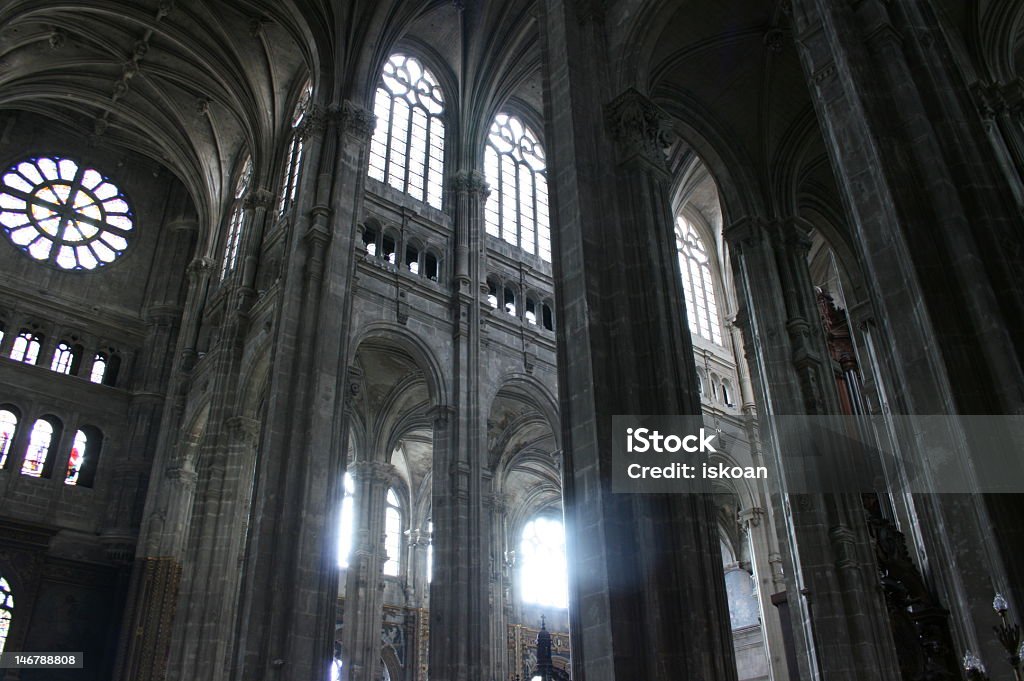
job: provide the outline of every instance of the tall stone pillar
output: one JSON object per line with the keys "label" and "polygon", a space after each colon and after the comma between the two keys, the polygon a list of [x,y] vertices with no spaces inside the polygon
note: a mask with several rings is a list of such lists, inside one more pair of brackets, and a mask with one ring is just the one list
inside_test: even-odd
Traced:
{"label": "tall stone pillar", "polygon": [[710,681],[735,680],[736,672],[714,512],[709,495],[612,494],[611,417],[618,414],[701,414],[701,407],[676,253],[664,147],[669,119],[639,91],[607,92],[611,79],[597,4],[548,1],[542,15],[542,44],[545,57],[547,148],[552,173],[554,270],[560,335],[558,351],[564,470],[564,503],[570,583],[570,622],[574,677],[595,681],[638,678],[655,679],[701,678]]}
{"label": "tall stone pillar", "polygon": [[[1024,412],[1019,386],[1024,382],[1024,347],[1017,341],[1024,332],[1024,239],[1015,202],[1002,178],[976,109],[931,3],[870,0],[853,3],[794,0],[792,16],[801,59],[845,205],[878,322],[874,339],[894,413],[915,415],[1016,414]],[[946,446],[960,484],[973,495],[923,494],[912,497],[916,521],[920,524],[932,578],[958,626],[958,646],[982,649],[985,660],[1000,655],[990,633],[992,592],[1005,590],[1019,609],[1024,603],[1024,567],[1016,557],[1024,554],[1020,495],[984,494],[977,484],[974,467],[970,435],[955,418],[948,418],[944,430],[901,444],[900,477],[889,482],[895,492],[906,495],[917,490],[903,488],[901,478],[929,479],[929,452]],[[1004,462],[1006,479],[1024,476],[1017,460]],[[1005,435],[1015,450],[1024,445]]]}
{"label": "tall stone pillar", "polygon": [[884,604],[879,591],[871,544],[859,496],[809,493],[791,494],[785,483],[788,463],[781,455],[792,447],[771,422],[771,415],[808,415],[824,417],[839,412],[829,356],[825,347],[807,261],[808,236],[798,219],[770,222],[746,217],[725,229],[742,312],[740,318],[765,419],[760,423],[773,476],[769,481],[772,509],[786,509],[774,517],[787,577],[787,610],[797,656],[793,663],[801,679],[825,679],[898,678],[899,670]]}
{"label": "tall stone pillar", "polygon": [[304,167],[296,202],[296,213],[275,314],[274,358],[256,469],[252,521],[245,553],[246,578],[242,584],[233,674],[235,678],[315,679],[327,676],[333,659],[339,573],[334,521],[343,496],[344,444],[339,441],[345,401],[344,382],[351,314],[355,235],[362,205],[369,138],[374,124],[373,114],[348,100],[326,109],[314,105],[309,111]]}
{"label": "tall stone pillar", "polygon": [[385,518],[386,496],[396,476],[393,466],[382,462],[358,461],[348,467],[355,486],[354,497],[354,544],[346,576],[343,648],[346,656],[342,670],[343,681],[375,681],[380,678],[381,644],[384,587],[383,566],[388,558],[385,554]]}

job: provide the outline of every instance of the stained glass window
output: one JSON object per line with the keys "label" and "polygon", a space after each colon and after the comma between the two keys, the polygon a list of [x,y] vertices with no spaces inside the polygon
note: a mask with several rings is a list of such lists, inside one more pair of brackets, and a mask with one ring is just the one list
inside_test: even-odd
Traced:
{"label": "stained glass window", "polygon": [[374,111],[377,121],[370,148],[368,175],[438,209],[442,208],[442,199],[445,127],[442,118],[444,111],[444,100],[441,88],[435,76],[415,57],[394,53],[385,64],[380,84],[376,90]]}
{"label": "stained glass window", "polygon": [[342,503],[339,537],[339,567],[348,568],[352,549],[354,530],[354,479],[350,473],[346,473],[343,480],[344,490],[344,495]]}
{"label": "stained glass window", "polygon": [[33,477],[42,477],[50,451],[54,434],[53,424],[44,419],[38,419],[33,426],[23,464],[21,474]]}
{"label": "stained glass window", "polygon": [[19,420],[17,414],[8,409],[0,409],[0,468],[4,467],[14,439]]}
{"label": "stained glass window", "polygon": [[235,200],[232,208],[222,264],[221,279],[225,279],[229,273],[233,271],[236,265],[241,241],[244,218],[244,210],[243,199],[249,188],[253,170],[251,158],[247,158],[244,164],[236,187],[234,196]]}
{"label": "stained glass window", "polygon": [[10,631],[13,616],[14,602],[12,591],[10,586],[6,579],[0,576],[0,653],[3,653]]}
{"label": "stained glass window", "polygon": [[679,263],[683,284],[688,322],[691,333],[720,345],[722,344],[721,330],[714,290],[709,256],[702,239],[691,223],[680,216],[677,220],[676,237]]}
{"label": "stained glass window", "polygon": [[523,602],[559,608],[568,608],[568,571],[565,550],[565,536],[563,524],[558,519],[547,517],[538,517],[528,523],[523,530],[518,558],[520,566],[520,589]]}
{"label": "stained glass window", "polygon": [[278,214],[283,215],[292,207],[297,191],[299,178],[302,162],[304,142],[300,127],[305,120],[311,97],[312,89],[311,83],[307,83],[304,88],[294,111],[292,119],[292,132],[287,154],[285,170],[282,181],[278,206]]}
{"label": "stained glass window", "polygon": [[9,168],[0,182],[0,226],[13,244],[33,259],[51,264],[66,270],[93,270],[113,262],[125,252],[134,226],[133,212],[119,188],[99,171],[62,157],[41,157],[25,160]]}
{"label": "stained glass window", "polygon": [[79,430],[75,436],[70,454],[65,481],[66,485],[77,485],[79,481],[82,468],[89,446],[89,439],[87,435],[83,430]]}
{"label": "stained glass window", "polygon": [[36,365],[41,347],[41,336],[29,331],[22,331],[14,341],[11,354],[11,359],[29,364]]}
{"label": "stained glass window", "polygon": [[399,499],[394,489],[389,489],[386,498],[385,521],[385,550],[387,557],[383,567],[383,574],[391,576],[398,576],[401,568],[401,550],[402,526]]}
{"label": "stained glass window", "polygon": [[490,192],[485,208],[485,220],[488,233],[541,258],[550,262],[551,254],[545,153],[535,133],[518,118],[507,114],[499,114],[492,123],[485,151],[485,172]]}

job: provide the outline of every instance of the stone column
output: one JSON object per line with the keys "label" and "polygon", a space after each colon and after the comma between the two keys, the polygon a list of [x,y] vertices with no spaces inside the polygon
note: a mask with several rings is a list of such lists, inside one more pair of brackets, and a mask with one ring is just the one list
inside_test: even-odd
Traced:
{"label": "stone column", "polygon": [[343,649],[346,656],[342,670],[343,681],[376,681],[380,675],[384,583],[382,570],[387,557],[384,549],[386,496],[396,476],[394,466],[381,462],[357,461],[348,468],[354,483],[354,542],[346,578]]}
{"label": "stone column", "polygon": [[[1020,414],[1024,409],[1019,387],[1024,381],[1024,347],[1016,341],[1024,332],[1024,239],[1015,202],[1007,190],[980,121],[930,3],[889,3],[879,0],[835,4],[824,0],[795,0],[793,18],[801,59],[841,192],[878,320],[876,343],[895,412],[906,414]],[[1024,554],[1020,499],[1016,495],[924,495],[914,497],[915,517],[921,527],[932,576],[960,628],[957,644],[981,651],[986,660],[1000,655],[990,633],[992,592],[1004,589],[1019,608],[1024,601],[1024,565],[1015,557]],[[947,447],[965,489],[978,490],[968,433],[951,417],[944,432],[901,444],[903,474],[929,480],[929,453],[937,446]],[[1007,478],[1024,475],[1015,461],[1005,461]],[[909,494],[897,481],[895,493]]]}
{"label": "stone column", "polygon": [[735,680],[736,672],[715,517],[709,495],[627,495],[611,493],[611,417],[617,414],[701,414],[694,358],[687,327],[668,190],[669,177],[663,152],[670,121],[643,94],[630,89],[610,101],[604,89],[613,80],[607,62],[598,3],[547,1],[542,12],[548,154],[554,173],[551,179],[554,268],[560,339],[558,354],[564,464],[564,503],[570,583],[570,622],[574,677],[595,681],[642,678],[651,679],[701,678],[710,681]]}
{"label": "stone column", "polygon": [[[791,448],[769,418],[760,425],[773,477],[768,481],[772,508],[781,509],[775,526],[785,565],[788,614],[798,659],[789,662],[797,665],[800,678],[861,679],[866,672],[884,679],[899,673],[885,608],[879,593],[871,543],[858,495],[791,494],[786,485],[787,462],[780,455]],[[838,413],[838,402],[808,269],[806,233],[798,220],[767,222],[746,217],[725,229],[736,279],[747,355],[755,360],[754,376],[765,416],[806,414],[822,417]]]}

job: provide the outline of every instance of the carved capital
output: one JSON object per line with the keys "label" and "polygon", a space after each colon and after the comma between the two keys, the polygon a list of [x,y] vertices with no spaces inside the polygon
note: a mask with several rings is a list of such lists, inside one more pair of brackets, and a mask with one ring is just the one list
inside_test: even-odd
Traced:
{"label": "carved capital", "polygon": [[266,210],[272,206],[275,198],[273,192],[264,188],[260,188],[249,192],[244,202],[245,209],[262,209]]}
{"label": "carved capital", "polygon": [[195,258],[191,261],[187,268],[187,272],[190,278],[197,279],[208,275],[213,272],[216,264],[212,258],[203,256]]}
{"label": "carved capital", "polygon": [[452,189],[459,193],[478,194],[484,199],[490,194],[490,186],[487,182],[484,174],[476,170],[463,170],[457,172],[452,176],[451,183]]}
{"label": "carved capital", "polygon": [[305,141],[314,136],[322,135],[326,128],[327,118],[327,112],[323,107],[312,103],[308,103],[306,108],[304,116],[298,132],[301,139]]}
{"label": "carved capital", "polygon": [[376,126],[376,117],[371,111],[345,99],[338,114],[341,131],[343,135],[349,135],[361,141],[368,141],[371,137]]}
{"label": "carved capital", "polygon": [[605,113],[609,131],[617,147],[620,162],[640,160],[667,174],[665,151],[671,142],[671,118],[648,98],[637,91],[631,88],[607,105]]}

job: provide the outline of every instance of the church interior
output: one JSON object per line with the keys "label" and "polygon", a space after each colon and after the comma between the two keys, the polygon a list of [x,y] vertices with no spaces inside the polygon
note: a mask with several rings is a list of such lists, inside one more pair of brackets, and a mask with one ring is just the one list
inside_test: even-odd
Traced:
{"label": "church interior", "polygon": [[[0,681],[669,681],[1020,681],[1024,576],[1024,352],[1024,2],[1008,0],[0,0],[0,652],[82,652],[81,668],[0,667]],[[769,470],[768,479],[711,479],[684,493],[616,493],[613,416],[692,415],[719,439],[711,462]],[[804,468],[788,451],[782,416],[856,423],[857,437],[890,456]],[[996,440],[998,481],[982,473]],[[972,418],[996,430],[980,437]]]}

